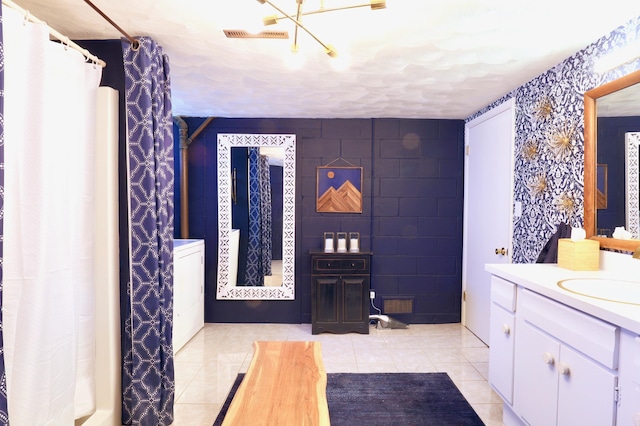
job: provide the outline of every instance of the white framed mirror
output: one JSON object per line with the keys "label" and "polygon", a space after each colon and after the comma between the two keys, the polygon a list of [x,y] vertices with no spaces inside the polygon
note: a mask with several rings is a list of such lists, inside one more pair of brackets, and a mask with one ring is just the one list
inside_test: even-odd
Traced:
{"label": "white framed mirror", "polygon": [[[291,134],[219,134],[217,141],[218,179],[218,277],[216,297],[220,300],[293,300],[295,296],[295,148],[296,136]],[[232,206],[233,186],[231,164],[231,150],[235,147],[258,147],[281,148],[283,155],[282,163],[283,171],[282,282],[281,286],[238,286],[235,276],[237,275],[237,246],[235,242],[236,232],[232,232]]]}
{"label": "white framed mirror", "polygon": [[626,229],[632,234],[633,238],[640,238],[640,132],[629,132],[625,134],[625,184],[626,194],[625,205]]}

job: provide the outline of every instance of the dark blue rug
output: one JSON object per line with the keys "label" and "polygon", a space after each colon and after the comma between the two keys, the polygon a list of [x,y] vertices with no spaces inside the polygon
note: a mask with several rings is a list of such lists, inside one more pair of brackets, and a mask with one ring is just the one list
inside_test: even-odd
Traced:
{"label": "dark blue rug", "polygon": [[[370,426],[383,425],[408,426],[412,425],[457,426],[485,425],[446,373],[380,373],[366,374],[344,373],[329,373],[327,381],[327,399],[332,426],[346,425],[351,426],[358,424]],[[220,426],[234,395],[244,375],[239,374],[213,426]]]}

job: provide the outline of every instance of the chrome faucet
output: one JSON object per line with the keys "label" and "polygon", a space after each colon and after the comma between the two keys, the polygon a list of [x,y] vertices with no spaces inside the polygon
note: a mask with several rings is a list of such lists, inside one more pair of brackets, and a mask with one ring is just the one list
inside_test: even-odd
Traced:
{"label": "chrome faucet", "polygon": [[631,256],[635,259],[640,259],[640,246],[633,252],[633,256]]}

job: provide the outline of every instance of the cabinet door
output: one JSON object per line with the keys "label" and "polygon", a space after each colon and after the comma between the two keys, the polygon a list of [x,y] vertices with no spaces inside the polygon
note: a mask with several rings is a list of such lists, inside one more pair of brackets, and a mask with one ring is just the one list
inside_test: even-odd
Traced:
{"label": "cabinet door", "polygon": [[[518,319],[516,323],[518,334],[516,345],[514,387],[514,411],[520,414],[527,423],[533,426],[547,426],[556,424],[556,419],[558,395],[558,375],[556,369],[556,364],[559,359],[560,345],[557,341],[522,319]],[[569,422],[568,425],[581,423]]]}
{"label": "cabinet door", "polygon": [[566,346],[562,345],[560,350],[559,377],[558,391],[559,395],[558,412],[558,425],[610,425],[615,424],[616,406],[614,400],[614,391],[616,384],[616,377],[613,373],[576,351]]}
{"label": "cabinet door", "polygon": [[368,302],[369,281],[369,277],[343,277],[343,323],[368,323],[369,314],[367,300]]}
{"label": "cabinet door", "polygon": [[314,283],[315,294],[313,298],[314,307],[313,314],[315,315],[314,322],[322,322],[337,323],[339,320],[339,313],[338,309],[339,305],[339,277],[328,276],[330,277],[313,277]]}
{"label": "cabinet door", "polygon": [[620,356],[618,384],[620,388],[620,396],[617,408],[617,412],[616,416],[618,425],[633,424],[634,417],[640,420],[640,335],[626,330],[621,330],[620,337]]}
{"label": "cabinet door", "polygon": [[508,312],[492,302],[490,314],[490,342],[491,340],[489,363],[489,382],[494,388],[503,398],[509,404],[513,404],[513,379],[514,357],[515,319],[512,312]]}

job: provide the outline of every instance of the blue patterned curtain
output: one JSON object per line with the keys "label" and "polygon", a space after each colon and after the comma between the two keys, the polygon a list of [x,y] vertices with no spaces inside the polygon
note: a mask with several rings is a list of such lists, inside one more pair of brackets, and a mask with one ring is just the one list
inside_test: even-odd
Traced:
{"label": "blue patterned curtain", "polygon": [[249,151],[249,221],[247,257],[247,264],[245,282],[247,286],[264,286],[264,275],[271,276],[272,243],[271,236],[271,191],[269,165],[267,157],[260,155],[259,148],[251,147]]}
{"label": "blue patterned curtain", "polygon": [[262,260],[262,273],[266,276],[271,276],[272,272],[271,268],[272,264],[272,201],[271,192],[270,169],[267,156],[260,156],[259,162],[260,182],[261,187],[260,192],[261,196],[260,200],[261,208],[261,238]]}
{"label": "blue patterned curtain", "polygon": [[125,329],[123,340],[123,373],[122,377],[123,395],[122,424],[149,425],[170,425],[173,421],[173,409],[175,388],[172,338],[173,252],[174,207],[173,200],[174,172],[172,118],[170,91],[169,63],[161,48],[151,38],[141,37],[138,50],[133,48],[128,41],[123,40],[123,53],[126,83],[126,106],[128,137],[130,224],[130,264],[131,276],[128,290],[129,304],[122,313]]}
{"label": "blue patterned curtain", "polygon": [[4,209],[4,113],[4,46],[2,38],[2,7],[0,7],[0,424],[5,425],[9,424],[7,397],[6,376],[4,360],[4,347],[2,329],[2,287],[3,267],[2,269],[4,231],[3,227]]}

